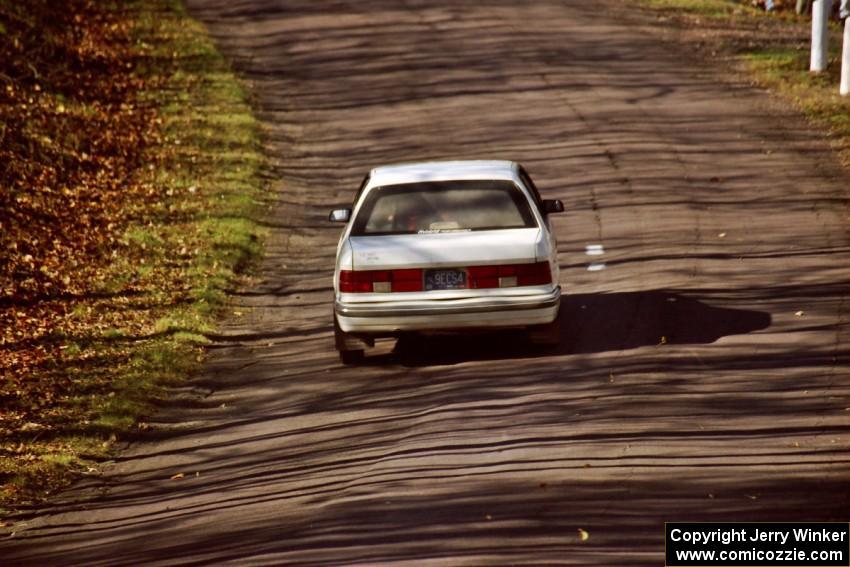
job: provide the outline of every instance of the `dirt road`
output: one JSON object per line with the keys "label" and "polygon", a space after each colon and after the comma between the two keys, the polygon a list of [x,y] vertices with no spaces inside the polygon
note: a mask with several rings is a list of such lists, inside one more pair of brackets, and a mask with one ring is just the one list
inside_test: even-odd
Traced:
{"label": "dirt road", "polygon": [[[850,374],[848,352],[848,187],[824,144],[761,91],[722,84],[670,46],[594,2],[544,0],[523,2],[189,0],[190,9],[205,22],[253,86],[274,167],[269,184],[279,202],[269,220],[270,244],[256,286],[236,296],[235,315],[215,344],[206,372],[164,409],[149,440],[134,444],[101,481],[84,484],[0,546],[4,559],[28,564],[259,563],[318,565],[471,565],[490,564],[661,565],[664,520],[845,520],[850,506]],[[341,367],[332,346],[330,275],[339,226],[326,223],[328,209],[349,202],[363,174],[373,165],[412,159],[509,158],[525,163],[546,197],[563,199],[569,212],[557,219],[567,331],[561,348],[551,353],[531,350],[514,336],[382,344],[361,367]],[[604,255],[587,256],[587,245],[603,245]]]}

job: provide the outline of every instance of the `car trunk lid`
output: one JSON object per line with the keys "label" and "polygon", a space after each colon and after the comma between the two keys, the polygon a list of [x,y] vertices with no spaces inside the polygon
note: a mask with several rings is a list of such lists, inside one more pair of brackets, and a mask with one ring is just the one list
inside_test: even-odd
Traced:
{"label": "car trunk lid", "polygon": [[382,235],[350,237],[353,254],[353,270],[376,270],[402,268],[420,268],[463,267],[492,264],[534,262],[536,258],[536,246],[540,228],[530,228],[461,232],[448,231],[423,234]]}

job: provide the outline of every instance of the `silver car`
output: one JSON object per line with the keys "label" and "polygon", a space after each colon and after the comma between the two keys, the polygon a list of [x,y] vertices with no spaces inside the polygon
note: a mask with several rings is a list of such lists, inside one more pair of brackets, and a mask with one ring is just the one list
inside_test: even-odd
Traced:
{"label": "silver car", "polygon": [[565,210],[560,200],[543,200],[523,167],[511,161],[456,161],[405,164],[373,168],[362,184],[351,209],[338,209],[331,212],[329,220],[346,224],[338,244],[334,277],[334,322],[336,347],[344,364],[361,360],[365,348],[374,345],[374,338],[421,331],[460,332],[477,329],[527,327],[533,341],[550,345],[559,341],[560,288],[556,241],[548,215]]}

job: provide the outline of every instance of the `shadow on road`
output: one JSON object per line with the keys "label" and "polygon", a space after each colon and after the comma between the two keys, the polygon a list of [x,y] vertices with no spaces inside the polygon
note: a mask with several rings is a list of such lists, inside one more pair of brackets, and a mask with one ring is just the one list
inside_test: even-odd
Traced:
{"label": "shadow on road", "polygon": [[[786,479],[731,483],[716,469],[708,468],[699,480],[677,480],[671,472],[669,481],[631,481],[613,484],[605,478],[605,467],[599,467],[600,480],[563,483],[545,465],[532,472],[527,463],[507,461],[503,464],[521,476],[523,480],[497,481],[484,475],[456,474],[455,484],[444,484],[425,494],[386,499],[329,500],[314,515],[287,505],[291,496],[278,490],[255,495],[253,500],[277,506],[281,511],[273,523],[262,517],[212,525],[187,541],[177,537],[147,542],[145,531],[169,531],[176,518],[149,516],[126,518],[121,524],[60,525],[55,528],[73,534],[75,559],[82,563],[101,565],[103,549],[91,539],[108,537],[108,547],[124,564],[222,562],[252,556],[265,556],[289,565],[377,565],[389,555],[417,564],[441,560],[447,553],[485,559],[475,564],[558,564],[565,556],[580,565],[660,565],[664,522],[685,518],[691,521],[794,521],[811,513],[811,501],[823,493],[839,495],[817,511],[822,522],[846,519],[847,497],[842,485],[834,480],[801,480],[789,487]],[[28,558],[32,564],[61,564],[66,556],[49,548],[32,545]],[[231,493],[222,493],[219,503],[204,508],[207,514],[214,510],[230,513],[242,503]],[[435,480],[452,478],[451,467],[419,473]],[[578,527],[590,534],[588,542],[580,542]],[[492,555],[495,543],[501,543],[498,559]],[[11,560],[17,559],[20,547],[12,549]],[[587,467],[588,463],[575,462],[575,468]],[[641,507],[642,514],[633,513],[634,506]],[[313,562],[302,559],[308,552]]]}
{"label": "shadow on road", "polygon": [[556,347],[543,348],[530,345],[523,331],[510,331],[472,335],[409,336],[400,338],[391,354],[368,357],[366,364],[399,364],[410,366],[448,365],[474,360],[504,359],[615,351],[666,344],[710,344],[725,336],[744,334],[767,328],[771,322],[771,316],[764,312],[716,307],[682,295],[657,291],[566,295],[562,300],[562,316],[561,343]]}

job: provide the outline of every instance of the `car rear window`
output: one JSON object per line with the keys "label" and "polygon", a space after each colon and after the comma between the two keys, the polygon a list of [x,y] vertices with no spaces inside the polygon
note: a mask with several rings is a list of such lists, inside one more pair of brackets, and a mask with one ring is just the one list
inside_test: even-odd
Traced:
{"label": "car rear window", "polygon": [[474,180],[470,181],[426,182],[392,185],[377,187],[370,190],[356,218],[351,232],[353,236],[490,230],[537,227],[536,221],[529,208],[528,200],[514,183],[504,180]]}

